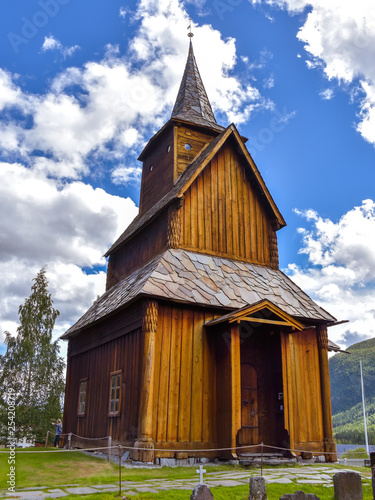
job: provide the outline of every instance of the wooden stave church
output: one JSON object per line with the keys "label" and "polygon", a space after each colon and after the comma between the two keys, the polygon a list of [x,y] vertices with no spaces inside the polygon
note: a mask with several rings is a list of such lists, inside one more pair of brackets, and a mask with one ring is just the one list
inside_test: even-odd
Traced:
{"label": "wooden stave church", "polygon": [[328,360],[328,350],[338,349],[327,337],[327,327],[336,324],[336,319],[316,304],[279,269],[276,232],[286,224],[245,145],[246,141],[232,124],[225,128],[217,124],[198,70],[191,41],[187,62],[171,119],[150,140],[139,157],[143,164],[139,214],[107,252],[108,264],[106,293],[61,337],[69,342],[63,431],[88,438],[112,436],[112,443],[136,448],[130,453],[133,459],[148,462],[161,458],[185,459],[189,457],[236,458],[241,450],[257,452],[260,443],[270,446],[326,454],[326,461],[336,461],[336,447],[333,439]]}

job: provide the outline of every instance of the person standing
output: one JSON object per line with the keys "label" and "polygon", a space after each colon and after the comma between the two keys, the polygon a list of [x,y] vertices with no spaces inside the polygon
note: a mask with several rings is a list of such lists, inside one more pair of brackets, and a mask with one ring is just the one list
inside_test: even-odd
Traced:
{"label": "person standing", "polygon": [[56,433],[54,441],[54,447],[58,447],[59,445],[60,436],[62,432],[62,423],[60,419],[57,419],[56,423],[52,422],[52,425],[56,426]]}

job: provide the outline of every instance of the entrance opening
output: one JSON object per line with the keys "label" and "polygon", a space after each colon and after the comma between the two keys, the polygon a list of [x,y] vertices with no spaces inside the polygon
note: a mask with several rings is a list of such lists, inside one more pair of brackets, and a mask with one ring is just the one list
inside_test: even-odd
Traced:
{"label": "entrance opening", "polygon": [[258,444],[258,398],[257,375],[256,371],[253,365],[247,362],[241,362],[241,428],[238,435],[238,443],[240,446]]}

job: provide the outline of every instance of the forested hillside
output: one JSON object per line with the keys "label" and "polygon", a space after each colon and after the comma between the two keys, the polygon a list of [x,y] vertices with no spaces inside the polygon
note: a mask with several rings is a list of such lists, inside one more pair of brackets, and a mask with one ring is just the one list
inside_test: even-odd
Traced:
{"label": "forested hillside", "polygon": [[375,338],[352,345],[347,349],[351,354],[338,353],[330,359],[330,371],[334,435],[337,442],[358,444],[365,442],[362,407],[360,369],[360,358],[362,360],[364,379],[369,442],[375,444]]}

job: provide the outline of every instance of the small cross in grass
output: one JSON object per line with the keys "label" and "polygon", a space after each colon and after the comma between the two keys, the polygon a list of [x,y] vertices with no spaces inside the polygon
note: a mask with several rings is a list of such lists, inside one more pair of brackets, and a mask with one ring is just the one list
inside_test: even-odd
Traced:
{"label": "small cross in grass", "polygon": [[203,467],[203,465],[199,465],[199,470],[196,470],[196,473],[199,474],[199,484],[201,485],[205,484],[203,482],[203,474],[207,472],[206,471]]}

